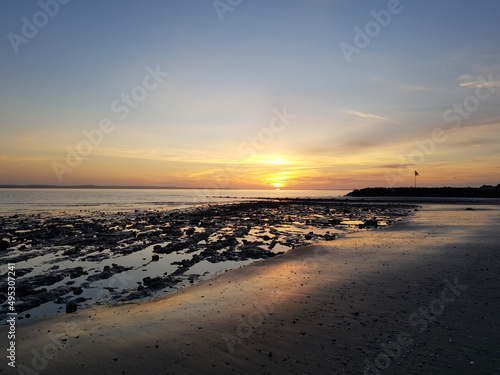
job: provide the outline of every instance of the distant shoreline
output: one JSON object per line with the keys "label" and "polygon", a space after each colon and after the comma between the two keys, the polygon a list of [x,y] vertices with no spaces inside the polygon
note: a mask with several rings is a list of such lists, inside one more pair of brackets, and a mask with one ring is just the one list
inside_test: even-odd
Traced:
{"label": "distant shoreline", "polygon": [[[500,184],[495,186],[489,185],[484,185],[480,187],[406,187],[388,188],[382,187],[368,187],[360,189],[355,189],[346,194],[345,197],[358,198],[461,198],[500,198]],[[0,185],[0,189],[52,189],[75,190],[79,189],[112,190],[202,190],[205,188],[193,187],[155,186],[147,186],[135,185],[131,186],[109,185],[70,185],[66,186],[54,185],[5,185]],[[274,189],[252,189],[230,188],[218,188],[217,190],[225,191],[234,190],[267,190],[271,191]],[[309,189],[327,191],[336,189]],[[296,189],[285,189],[293,192]],[[340,189],[347,191],[350,189]]]}
{"label": "distant shoreline", "polygon": [[[154,189],[177,190],[199,190],[204,188],[194,187],[172,187],[168,186],[164,187],[156,186],[118,186],[110,185],[106,186],[92,185],[73,185],[69,186],[51,185],[0,185],[0,189]],[[240,190],[237,188],[218,188],[218,190]]]}
{"label": "distant shoreline", "polygon": [[478,188],[468,187],[441,187],[431,188],[423,187],[417,188],[409,187],[387,188],[378,187],[374,188],[370,188],[356,189],[345,196],[352,197],[417,197],[421,198],[426,197],[451,198],[500,198],[500,184],[496,186],[484,185]]}
{"label": "distant shoreline", "polygon": [[[164,186],[137,186],[105,185],[71,185],[67,186],[55,185],[15,185],[17,184],[9,185],[6,184],[0,185],[0,189],[109,189],[139,189],[178,190],[205,190],[205,187],[186,187]],[[218,187],[215,189],[210,188],[210,190],[265,190],[274,191],[274,188],[249,189],[232,187],[228,188]],[[285,191],[306,190],[317,191],[340,190],[347,191],[351,189],[282,189]]]}

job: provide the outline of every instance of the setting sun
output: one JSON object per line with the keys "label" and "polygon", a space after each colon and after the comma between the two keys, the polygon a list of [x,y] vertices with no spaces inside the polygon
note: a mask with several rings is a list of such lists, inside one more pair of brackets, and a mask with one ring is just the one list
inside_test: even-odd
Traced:
{"label": "setting sun", "polygon": [[276,188],[280,188],[284,187],[288,185],[293,181],[293,177],[292,172],[291,172],[285,171],[287,172],[280,172],[276,174],[273,174],[265,178],[264,182],[266,185],[270,185]]}

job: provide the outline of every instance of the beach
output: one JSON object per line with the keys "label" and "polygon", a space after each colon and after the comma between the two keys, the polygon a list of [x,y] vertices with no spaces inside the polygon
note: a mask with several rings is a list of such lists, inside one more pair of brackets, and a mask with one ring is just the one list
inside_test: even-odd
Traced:
{"label": "beach", "polygon": [[[16,328],[16,369],[2,366],[1,374],[227,374],[232,373],[257,374],[500,374],[500,358],[498,332],[500,303],[498,287],[500,276],[498,220],[500,215],[499,205],[463,204],[424,204],[408,218],[394,225],[372,230],[349,233],[336,239],[302,247],[215,276],[156,299],[83,309],[71,314],[61,314],[18,322]],[[0,327],[1,338],[5,344],[9,326]]]}
{"label": "beach", "polygon": [[[397,203],[377,203],[351,202],[334,199],[282,199],[278,200],[260,200],[227,204],[193,206],[189,208],[169,210],[134,210],[114,212],[101,212],[89,211],[69,213],[54,212],[11,215],[0,217],[0,236],[1,243],[0,262],[15,265],[16,305],[19,320],[72,311],[87,306],[137,300],[163,295],[222,272],[281,254],[291,249],[323,241],[333,241],[339,236],[361,230],[368,230],[393,224],[411,214],[414,206]],[[0,293],[0,305],[7,306],[7,293]],[[0,282],[0,290],[7,290],[7,280]]]}
{"label": "beach", "polygon": [[0,375],[442,375],[500,375],[500,48],[500,1],[368,1],[296,0],[130,1],[4,0],[0,16],[3,39],[0,81]]}

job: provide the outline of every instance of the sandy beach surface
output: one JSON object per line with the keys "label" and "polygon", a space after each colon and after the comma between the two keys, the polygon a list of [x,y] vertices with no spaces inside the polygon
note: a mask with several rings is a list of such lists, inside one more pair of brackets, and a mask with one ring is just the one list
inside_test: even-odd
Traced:
{"label": "sandy beach surface", "polygon": [[[9,374],[283,374],[500,374],[499,298],[500,266],[500,205],[425,204],[411,218],[390,227],[350,234],[336,240],[291,250],[284,254],[249,265],[184,288],[162,299],[86,309],[74,313],[18,322],[16,328],[16,369],[9,367],[4,353],[0,373]],[[8,326],[0,327],[2,348],[6,347]]]}

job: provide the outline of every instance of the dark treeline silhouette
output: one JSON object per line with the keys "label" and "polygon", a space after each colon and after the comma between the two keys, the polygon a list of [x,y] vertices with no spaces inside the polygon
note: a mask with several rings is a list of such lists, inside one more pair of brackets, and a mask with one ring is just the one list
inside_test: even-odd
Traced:
{"label": "dark treeline silhouette", "polygon": [[434,188],[418,187],[417,188],[411,187],[384,188],[380,187],[357,189],[347,194],[347,196],[354,197],[451,197],[484,198],[500,198],[500,184],[496,186],[484,185],[479,188],[467,187],[438,187]]}

